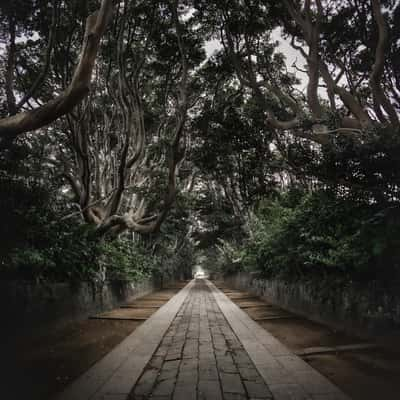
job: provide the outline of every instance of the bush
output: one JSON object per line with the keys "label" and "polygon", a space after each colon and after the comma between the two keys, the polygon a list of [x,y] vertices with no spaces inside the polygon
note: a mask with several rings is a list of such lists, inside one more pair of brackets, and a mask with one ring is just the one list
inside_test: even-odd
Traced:
{"label": "bush", "polygon": [[122,238],[111,241],[105,241],[100,244],[98,249],[100,270],[104,271],[106,279],[115,280],[140,280],[150,276],[153,271],[157,268],[159,261],[157,257],[152,255],[144,248],[131,240]]}
{"label": "bush", "polygon": [[398,208],[390,207],[380,211],[373,205],[341,197],[331,191],[322,190],[310,193],[290,192],[274,200],[267,200],[262,203],[253,222],[253,234],[241,251],[241,260],[244,267],[249,270],[256,270],[262,272],[267,276],[282,276],[295,279],[304,276],[337,276],[354,280],[373,280],[390,281],[399,277],[400,235],[400,213]]}
{"label": "bush", "polygon": [[99,282],[107,280],[140,280],[150,276],[157,265],[157,260],[149,255],[144,248],[130,240],[125,238],[111,240],[97,239],[86,225],[70,226],[64,226],[62,231],[59,227],[51,239],[47,242],[46,246],[40,246],[37,242],[28,247],[14,249],[10,254],[7,262],[3,271],[10,278],[20,278],[32,280],[61,281],[86,281]]}
{"label": "bush", "polygon": [[1,194],[0,207],[5,216],[4,223],[0,225],[0,239],[2,244],[0,254],[0,271],[2,279],[23,279],[41,281],[91,281],[96,282],[108,279],[135,280],[141,279],[149,275],[157,265],[157,260],[149,255],[143,247],[125,238],[112,240],[96,238],[94,228],[82,223],[78,218],[63,220],[61,215],[66,213],[58,210],[57,199],[48,189],[36,184],[19,179],[11,179],[0,177],[3,190]]}

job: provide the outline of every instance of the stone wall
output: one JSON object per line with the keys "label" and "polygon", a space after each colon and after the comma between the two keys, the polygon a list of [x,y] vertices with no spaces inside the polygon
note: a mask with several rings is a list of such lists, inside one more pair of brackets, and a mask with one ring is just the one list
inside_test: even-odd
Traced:
{"label": "stone wall", "polygon": [[139,282],[112,282],[99,286],[86,282],[75,285],[65,283],[47,284],[38,284],[22,281],[0,281],[0,302],[2,309],[2,321],[7,324],[7,334],[18,334],[21,330],[38,331],[55,328],[76,321],[84,319],[93,314],[114,308],[125,302],[152,292],[161,288],[161,280],[153,278]]}
{"label": "stone wall", "polygon": [[339,330],[367,338],[396,332],[400,332],[400,288],[397,290],[385,291],[371,284],[367,287],[353,284],[329,287],[317,281],[309,282],[293,282],[289,283],[278,279],[261,279],[256,274],[242,273],[244,272],[225,277],[226,283],[232,287],[248,291],[264,298],[272,303],[295,313],[306,317],[311,320],[325,324]]}

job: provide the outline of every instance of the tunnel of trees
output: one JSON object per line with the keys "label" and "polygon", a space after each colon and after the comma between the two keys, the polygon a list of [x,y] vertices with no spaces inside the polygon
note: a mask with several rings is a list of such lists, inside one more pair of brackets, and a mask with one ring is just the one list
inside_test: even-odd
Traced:
{"label": "tunnel of trees", "polygon": [[198,260],[207,259],[207,267],[225,273],[244,270],[291,279],[323,278],[332,281],[378,282],[386,287],[399,279],[400,265],[400,2],[393,0],[249,0],[125,1],[3,0],[0,7],[0,245],[1,278],[53,281],[139,279],[159,272],[172,275],[192,267]]}

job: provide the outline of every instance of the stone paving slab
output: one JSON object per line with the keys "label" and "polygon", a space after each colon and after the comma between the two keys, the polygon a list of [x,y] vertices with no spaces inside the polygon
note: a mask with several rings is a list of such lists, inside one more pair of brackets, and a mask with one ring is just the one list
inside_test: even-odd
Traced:
{"label": "stone paving slab", "polygon": [[139,300],[137,300],[131,303],[127,303],[122,305],[121,307],[123,308],[132,306],[141,308],[144,307],[154,307],[158,308],[164,305],[167,301],[168,300],[159,301],[161,300],[141,299]]}
{"label": "stone paving slab", "polygon": [[150,359],[189,293],[194,283],[193,281],[188,284],[159,309],[130,335],[85,373],[70,385],[56,400],[125,400]]}
{"label": "stone paving slab", "polygon": [[376,343],[358,343],[357,344],[353,344],[333,346],[324,346],[312,347],[306,348],[296,352],[295,354],[302,357],[314,355],[324,354],[335,353],[350,351],[355,351],[364,350],[375,349],[379,347]]}
{"label": "stone paving slab", "polygon": [[153,309],[147,309],[125,308],[121,308],[105,312],[88,317],[91,319],[102,319],[123,320],[145,320],[149,318],[155,310]]}
{"label": "stone paving slab", "polygon": [[257,300],[258,298],[258,297],[251,294],[243,293],[225,293],[230,299],[235,300]]}
{"label": "stone paving slab", "polygon": [[167,400],[234,400],[272,400],[271,392],[228,323],[204,280],[196,280],[196,282],[149,363],[130,395],[131,400],[163,399]]}
{"label": "stone paving slab", "polygon": [[268,385],[275,400],[351,400],[348,396],[343,393],[326,378],[299,357],[295,355],[268,332],[258,324],[245,312],[236,305],[221,291],[210,282],[207,283],[219,307],[258,371]]}

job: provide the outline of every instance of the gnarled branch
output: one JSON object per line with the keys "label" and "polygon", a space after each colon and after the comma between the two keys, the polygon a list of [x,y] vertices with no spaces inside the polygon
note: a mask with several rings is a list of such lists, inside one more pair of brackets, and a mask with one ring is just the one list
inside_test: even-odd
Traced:
{"label": "gnarled branch", "polygon": [[113,0],[102,0],[100,9],[87,18],[84,39],[80,59],[76,68],[71,82],[65,91],[54,99],[36,109],[20,113],[0,120],[0,140],[12,140],[22,133],[35,130],[47,125],[55,120],[71,111],[73,107],[82,101],[89,92],[92,72],[99,47],[100,40],[105,30],[112,13],[113,5]]}
{"label": "gnarled branch", "polygon": [[371,0],[374,19],[377,25],[379,35],[375,53],[375,58],[373,68],[370,77],[370,83],[373,95],[374,106],[378,115],[379,115],[381,105],[389,117],[390,122],[395,126],[399,126],[399,119],[395,110],[389,99],[387,97],[382,89],[381,83],[384,72],[386,49],[387,51],[389,37],[386,22],[382,14],[381,5],[380,0]]}

